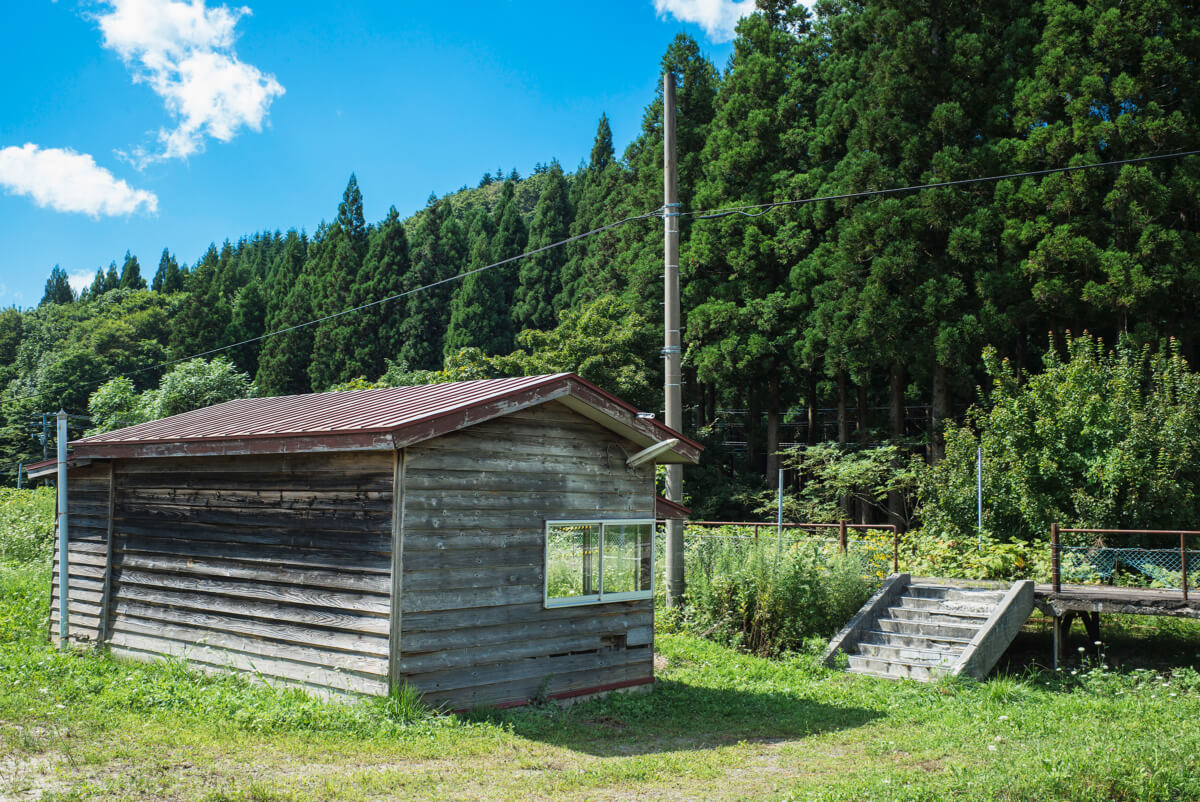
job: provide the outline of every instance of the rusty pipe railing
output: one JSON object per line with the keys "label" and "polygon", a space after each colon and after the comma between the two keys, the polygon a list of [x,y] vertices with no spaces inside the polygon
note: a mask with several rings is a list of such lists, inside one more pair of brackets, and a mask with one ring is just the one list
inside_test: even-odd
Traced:
{"label": "rusty pipe railing", "polygon": [[[838,529],[839,550],[844,554],[848,548],[848,529],[866,530],[890,530],[892,534],[893,554],[893,572],[898,572],[899,548],[899,528],[893,524],[852,524],[842,521],[838,523],[784,523],[781,527],[792,529]],[[753,529],[756,542],[759,527],[779,528],[780,524],[776,522],[700,521],[684,521],[685,526],[730,526],[749,527]]]}
{"label": "rusty pipe railing", "polygon": [[1096,528],[1063,528],[1056,522],[1051,524],[1051,533],[1052,588],[1055,593],[1061,592],[1061,562],[1060,555],[1061,549],[1060,538],[1062,534],[1148,535],[1152,536],[1167,535],[1178,535],[1181,564],[1181,589],[1184,602],[1189,600],[1187,538],[1200,535],[1199,530],[1177,530],[1173,529],[1159,530],[1141,529],[1143,530]]}

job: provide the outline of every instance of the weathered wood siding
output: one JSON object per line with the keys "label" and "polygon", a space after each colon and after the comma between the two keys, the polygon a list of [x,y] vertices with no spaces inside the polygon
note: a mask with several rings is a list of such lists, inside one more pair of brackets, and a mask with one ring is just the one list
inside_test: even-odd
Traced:
{"label": "weathered wood siding", "polygon": [[207,669],[230,668],[255,672],[267,678],[324,690],[387,693],[392,534],[393,454],[387,451],[326,454],[121,460],[117,462],[110,646],[115,654],[143,659],[174,654]]}
{"label": "weathered wood siding", "polygon": [[651,600],[549,609],[544,608],[544,521],[556,519],[654,518],[653,465],[628,470],[624,461],[639,448],[555,401],[407,448],[403,494],[402,629],[399,677],[424,692],[427,700],[456,707],[523,702],[540,692],[552,695],[651,679],[653,608]]}
{"label": "weathered wood siding", "polygon": [[[105,463],[70,469],[68,479],[68,614],[69,634],[72,641],[94,643],[98,638],[104,586],[109,504],[109,466]],[[56,643],[59,636],[59,561],[58,536],[55,532],[51,608],[51,637]]]}

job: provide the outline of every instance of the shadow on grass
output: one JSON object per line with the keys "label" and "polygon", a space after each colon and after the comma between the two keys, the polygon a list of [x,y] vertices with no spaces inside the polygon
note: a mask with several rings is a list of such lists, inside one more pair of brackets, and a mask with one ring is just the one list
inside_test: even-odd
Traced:
{"label": "shadow on grass", "polygon": [[[1103,662],[1121,669],[1147,668],[1161,670],[1188,666],[1200,671],[1200,620],[1160,616],[1102,615],[1100,624],[1101,646],[1097,647],[1085,634],[1082,623],[1077,621],[1071,631],[1066,650],[1068,667],[1079,666],[1084,659],[1092,663]],[[1053,666],[1053,643],[1050,619],[1035,612],[1007,650],[996,668],[997,672],[1016,674],[1035,668],[1047,670]]]}
{"label": "shadow on grass", "polygon": [[480,708],[465,717],[504,726],[519,736],[599,756],[624,756],[711,748],[747,741],[768,742],[790,740],[837,730],[863,726],[882,714],[858,707],[830,705],[801,698],[793,694],[704,687],[673,680],[658,680],[653,692],[634,695],[618,694],[562,709],[555,706],[498,711]]}

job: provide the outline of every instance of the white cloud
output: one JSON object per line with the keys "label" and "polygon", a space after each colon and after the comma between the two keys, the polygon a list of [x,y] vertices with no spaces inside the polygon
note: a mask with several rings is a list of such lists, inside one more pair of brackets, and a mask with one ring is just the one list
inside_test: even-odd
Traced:
{"label": "white cloud", "polygon": [[85,289],[90,288],[94,278],[94,273],[86,271],[75,272],[68,275],[68,283],[77,295]]}
{"label": "white cloud", "polygon": [[81,212],[92,216],[129,214],[141,210],[152,213],[156,212],[158,199],[152,192],[132,188],[126,181],[116,179],[111,172],[97,165],[91,156],[68,149],[42,148],[30,142],[21,147],[11,146],[0,149],[0,185],[12,194],[30,196],[38,206],[62,212]]}
{"label": "white cloud", "polygon": [[286,90],[275,77],[239,60],[233,48],[235,27],[241,17],[250,13],[249,8],[206,7],[205,0],[107,0],[106,11],[95,16],[104,37],[104,46],[116,52],[132,71],[135,82],[148,84],[163,100],[176,125],[173,129],[161,128],[157,134],[162,151],[154,154],[137,147],[131,155],[138,166],[166,158],[185,158],[202,150],[206,136],[228,143],[244,127],[260,132],[271,103]]}
{"label": "white cloud", "polygon": [[730,41],[735,36],[735,26],[740,19],[751,14],[756,10],[754,0],[654,0],[655,11],[661,16],[671,15],[680,21],[698,23],[714,42]]}

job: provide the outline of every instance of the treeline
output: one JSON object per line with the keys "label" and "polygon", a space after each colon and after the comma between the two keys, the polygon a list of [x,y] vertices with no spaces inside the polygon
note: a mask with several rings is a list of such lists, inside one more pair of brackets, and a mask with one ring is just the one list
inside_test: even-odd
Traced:
{"label": "treeline", "polygon": [[[1047,348],[1063,349],[1070,331],[1155,344],[1170,336],[1195,364],[1200,298],[1200,158],[1194,157],[710,216],[698,212],[1173,153],[1200,147],[1200,10],[1194,0],[1004,0],[972,2],[821,2],[815,16],[787,0],[759,0],[759,12],[741,21],[730,62],[719,71],[685,35],[671,43],[661,64],[677,76],[687,421],[697,433],[719,422],[722,409],[744,409],[746,451],[720,460],[727,471],[773,476],[785,423],[833,406],[842,443],[902,440],[906,405],[929,406],[929,455],[942,454],[941,426],[978,397],[984,347],[992,345],[1020,376],[1040,369]],[[27,416],[62,403],[81,412],[98,380],[130,370],[138,389],[155,386],[157,362],[197,354],[421,287],[662,205],[661,88],[645,110],[640,133],[619,158],[603,116],[589,158],[568,174],[554,161],[529,176],[487,172],[478,187],[437,198],[406,221],[394,209],[378,224],[365,222],[357,183],[352,177],[334,219],[313,232],[262,233],[212,248],[188,268],[165,251],[147,290],[135,257],[101,271],[83,298],[74,300],[61,270],[52,275],[40,308],[0,313],[0,364],[7,373],[3,442],[10,458],[29,453]],[[601,300],[647,331],[645,351],[628,351],[629,370],[660,382],[662,222],[651,217],[504,266],[231,350],[230,358],[268,394],[307,392],[392,371],[437,370],[464,350],[502,356],[538,341],[519,332],[554,331],[564,313]]]}

